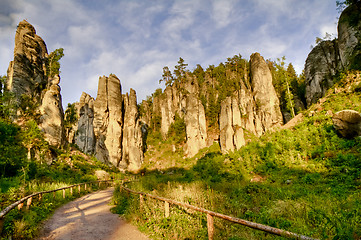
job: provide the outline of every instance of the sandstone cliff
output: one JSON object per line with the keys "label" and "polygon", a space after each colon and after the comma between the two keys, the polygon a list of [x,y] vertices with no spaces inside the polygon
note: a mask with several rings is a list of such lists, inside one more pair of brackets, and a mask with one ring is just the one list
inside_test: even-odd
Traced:
{"label": "sandstone cliff", "polygon": [[306,91],[306,97],[307,105],[309,106],[325,95],[326,90],[333,86],[336,74],[342,70],[353,69],[361,70],[361,1],[355,4],[352,4],[343,11],[339,19],[338,26],[338,39],[330,41],[324,41],[318,44],[308,55],[305,65]]}
{"label": "sandstone cliff", "polygon": [[122,146],[121,141],[123,132],[122,127],[123,110],[122,105],[122,98],[120,80],[115,75],[111,74],[108,78],[104,76],[99,78],[98,92],[94,104],[94,131],[96,138],[96,144],[95,155],[97,159],[103,162],[110,163],[115,166],[119,166],[122,156]]}
{"label": "sandstone cliff", "polygon": [[[237,57],[237,62],[210,68],[205,72],[201,70],[199,74],[186,72],[183,78],[179,79],[166,87],[163,93],[158,92],[152,97],[152,102],[146,101],[142,103],[143,112],[152,105],[152,114],[143,117],[153,123],[154,131],[161,131],[163,138],[166,138],[170,127],[175,120],[176,115],[184,119],[186,140],[184,146],[184,152],[187,157],[192,157],[201,149],[211,145],[214,141],[218,141],[223,152],[232,151],[239,148],[245,144],[244,130],[258,136],[270,129],[282,126],[283,120],[279,105],[279,101],[272,83],[272,75],[265,61],[260,54],[256,53],[251,56],[249,64],[246,60]],[[159,126],[155,124],[155,122],[159,122]]]}
{"label": "sandstone cliff", "polygon": [[20,105],[25,97],[31,101],[33,105],[38,107],[33,111],[41,113],[40,122],[39,126],[44,133],[46,139],[50,145],[57,147],[62,147],[65,143],[64,120],[64,116],[59,84],[60,76],[56,76],[49,78],[46,74],[48,59],[47,47],[41,37],[37,35],[34,27],[25,20],[18,25],[15,37],[14,60],[10,62],[7,74],[7,88],[14,93],[17,105]]}
{"label": "sandstone cliff", "polygon": [[259,136],[266,131],[276,127],[280,127],[283,123],[282,116],[279,105],[279,101],[273,86],[272,83],[272,75],[266,63],[259,53],[251,54],[250,62],[251,78],[251,88],[248,87],[242,82],[239,90],[235,92],[221,103],[221,110],[219,118],[220,130],[220,144],[222,152],[234,151],[245,145],[246,141],[244,134],[245,130],[255,135]]}
{"label": "sandstone cliff", "polygon": [[139,115],[137,107],[137,100],[135,91],[132,89],[130,89],[130,93],[123,96],[124,114],[123,126],[122,149],[122,160],[121,165],[131,171],[135,171],[139,170],[143,161],[144,147],[143,149],[144,139],[144,128],[142,128],[142,123],[139,119]]}
{"label": "sandstone cliff", "polygon": [[116,75],[110,73],[109,77],[103,76],[99,78],[98,91],[95,101],[90,95],[83,93],[78,103],[76,103],[78,119],[77,123],[72,128],[77,129],[74,133],[73,143],[77,144],[82,151],[89,154],[95,154],[95,157],[100,161],[125,170],[135,171],[139,170],[143,161],[144,150],[146,132],[146,128],[139,118],[136,95],[135,91],[132,88],[129,94],[122,95],[122,93],[120,81]]}
{"label": "sandstone cliff", "polygon": [[15,38],[14,60],[10,62],[7,75],[7,87],[16,97],[19,101],[23,94],[27,95],[39,102],[41,101],[42,90],[46,88],[48,84],[48,80],[46,76],[46,64],[48,55],[45,43],[36,33],[35,28],[25,20],[22,20],[17,27]]}
{"label": "sandstone cliff", "polygon": [[94,99],[89,95],[83,92],[77,105],[78,115],[78,121],[75,128],[77,133],[74,133],[74,142],[84,153],[91,154],[95,153],[95,146],[96,140],[94,132],[94,128],[93,124],[94,118]]}

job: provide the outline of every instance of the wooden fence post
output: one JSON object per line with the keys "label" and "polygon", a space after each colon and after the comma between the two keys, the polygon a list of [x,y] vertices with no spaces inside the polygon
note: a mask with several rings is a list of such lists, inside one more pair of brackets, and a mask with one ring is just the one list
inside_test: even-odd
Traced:
{"label": "wooden fence post", "polygon": [[23,207],[24,203],[20,203],[18,206],[18,210],[20,211]]}
{"label": "wooden fence post", "polygon": [[84,189],[86,192],[87,190],[87,184],[85,182]]}
{"label": "wooden fence post", "polygon": [[1,235],[4,223],[4,219],[2,216],[0,219],[0,233]]}
{"label": "wooden fence post", "polygon": [[66,192],[64,188],[63,190],[63,196],[64,200],[66,196]]}
{"label": "wooden fence post", "polygon": [[168,218],[169,216],[169,202],[165,201],[164,203],[165,211],[165,217]]}
{"label": "wooden fence post", "polygon": [[101,182],[99,180],[98,184],[99,190],[101,186]]}
{"label": "wooden fence post", "polygon": [[140,193],[139,198],[140,202],[139,200],[139,205],[140,211],[142,209],[144,204],[143,195],[141,194]]}
{"label": "wooden fence post", "polygon": [[81,185],[78,185],[78,191],[80,194],[81,190]]}
{"label": "wooden fence post", "polygon": [[73,194],[73,186],[72,188],[71,186],[70,191],[71,197]]}
{"label": "wooden fence post", "polygon": [[40,202],[41,200],[42,202],[42,194],[41,192],[38,196]]}
{"label": "wooden fence post", "polygon": [[26,209],[29,210],[30,208],[30,206],[32,202],[32,197],[31,197],[27,199],[27,204]]}
{"label": "wooden fence post", "polygon": [[214,229],[213,216],[209,214],[207,214],[207,224],[208,234],[208,238],[209,240],[213,240],[214,233]]}
{"label": "wooden fence post", "polygon": [[56,192],[54,190],[53,195],[53,199],[57,198],[56,197]]}

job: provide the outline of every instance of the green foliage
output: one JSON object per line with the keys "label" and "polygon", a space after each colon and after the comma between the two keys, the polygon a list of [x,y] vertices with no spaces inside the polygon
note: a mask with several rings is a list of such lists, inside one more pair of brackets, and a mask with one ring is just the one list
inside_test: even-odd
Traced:
{"label": "green foliage", "polygon": [[14,98],[13,93],[9,92],[6,88],[6,76],[0,76],[0,118],[6,120],[10,121],[10,118],[13,113],[15,110],[16,109],[15,106],[11,100]]}
{"label": "green foliage", "polygon": [[64,49],[63,48],[59,48],[50,53],[48,59],[47,72],[47,76],[51,78],[55,76],[60,74],[60,62],[59,64],[60,59],[64,56],[64,52],[63,54]]}
{"label": "green foliage", "polygon": [[16,175],[22,166],[23,166],[26,159],[26,153],[25,149],[22,145],[21,139],[19,135],[20,129],[15,125],[4,121],[0,119],[0,177],[11,177]]}
{"label": "green foliage", "polygon": [[21,113],[21,116],[27,119],[33,119],[38,120],[39,118],[40,117],[38,111],[37,113],[38,106],[39,108],[39,103],[30,96],[25,94],[22,94],[19,101],[19,109]]}
{"label": "green foliage", "polygon": [[[185,159],[184,163],[192,164],[188,167],[169,168],[163,167],[161,171],[144,169],[135,182],[129,184],[130,188],[187,203],[232,216],[320,239],[359,239],[361,235],[361,180],[361,142],[360,138],[350,139],[340,138],[333,127],[331,116],[325,114],[330,110],[334,112],[347,108],[360,111],[361,94],[357,91],[352,93],[344,92],[329,95],[313,116],[308,117],[306,111],[304,121],[291,130],[287,129],[280,131],[270,132],[259,138],[254,139],[238,151],[223,155],[218,150],[202,152],[193,159]],[[182,210],[175,206],[170,207],[171,216],[165,219],[162,203],[145,198],[143,208],[139,209],[139,197],[123,191],[119,203],[123,215],[153,237],[159,239],[169,239],[171,235],[181,239],[191,236],[197,236],[202,239],[207,237],[206,231],[205,218],[192,211]],[[277,239],[277,237],[220,220],[216,220],[215,236],[220,239]],[[161,143],[160,148],[167,148],[166,144]],[[184,231],[184,226],[193,226]],[[156,158],[160,162],[164,155]],[[163,162],[160,166],[170,166]],[[337,84],[343,84],[344,79]]]}
{"label": "green foliage", "polygon": [[68,103],[67,108],[65,112],[65,116],[64,123],[65,128],[70,128],[76,123],[78,119],[77,118],[77,112],[76,108],[75,103],[69,104],[71,103]]}
{"label": "green foliage", "polygon": [[174,140],[174,142],[178,144],[181,143],[185,142],[186,138],[186,125],[184,119],[179,116],[178,113],[176,113],[174,122],[170,125],[168,132],[168,138],[170,138]]}

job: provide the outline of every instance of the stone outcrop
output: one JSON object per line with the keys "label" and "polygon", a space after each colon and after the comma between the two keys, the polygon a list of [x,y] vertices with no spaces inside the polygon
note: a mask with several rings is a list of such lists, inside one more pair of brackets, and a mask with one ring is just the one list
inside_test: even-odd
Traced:
{"label": "stone outcrop", "polygon": [[361,13],[361,3],[359,0],[358,3],[351,5],[344,10],[340,16],[338,24],[338,44],[341,61],[344,68],[349,69],[349,68],[361,70]]}
{"label": "stone outcrop", "polygon": [[96,158],[101,161],[118,167],[122,157],[122,145],[121,141],[123,132],[122,129],[123,120],[122,109],[122,98],[120,80],[115,75],[111,74],[108,78],[104,76],[99,78],[98,91],[97,96],[94,102],[94,131],[96,138]]}
{"label": "stone outcrop", "polygon": [[60,80],[60,76],[56,76],[49,80],[49,89],[46,90],[44,95],[42,99],[41,105],[39,109],[41,115],[39,127],[44,133],[45,138],[49,143],[51,145],[57,147],[62,147],[65,143],[64,118],[64,114],[62,106],[62,101],[61,97],[59,84]]}
{"label": "stone outcrop", "polygon": [[132,89],[130,89],[130,93],[123,96],[124,116],[123,136],[122,141],[122,158],[121,165],[131,171],[135,171],[139,170],[143,161],[143,152],[144,150],[143,145],[144,141],[143,137],[145,133],[143,132],[145,128],[142,128],[142,123],[139,119],[139,114],[137,108],[137,100],[135,91]]}
{"label": "stone outcrop", "polygon": [[95,146],[96,140],[94,132],[94,128],[93,124],[94,118],[94,99],[89,95],[83,92],[80,99],[79,103],[77,104],[78,116],[78,120],[76,128],[77,130],[74,137],[74,141],[81,151],[88,154],[93,154],[95,151]]}
{"label": "stone outcrop", "polygon": [[272,83],[272,75],[263,58],[257,53],[252,54],[250,63],[251,67],[251,88],[247,88],[246,85],[241,82],[241,89],[233,93],[233,95],[225,99],[221,104],[221,112],[219,117],[220,131],[220,144],[222,152],[227,152],[236,150],[245,145],[246,141],[244,134],[245,130],[257,136],[259,136],[266,131],[276,127],[280,127],[283,122],[278,99]]}
{"label": "stone outcrop", "polygon": [[334,82],[334,78],[339,71],[346,69],[356,69],[361,70],[361,3],[360,1],[355,4],[352,4],[343,11],[339,19],[338,26],[338,39],[333,40],[323,41],[316,46],[309,54],[305,64],[306,98],[307,105],[309,106],[325,95],[326,90],[333,86]]}
{"label": "stone outcrop", "polygon": [[32,101],[34,105],[39,107],[33,110],[41,114],[39,127],[44,132],[45,138],[51,146],[62,147],[65,143],[64,120],[64,114],[63,110],[59,84],[60,80],[60,76],[48,77],[46,71],[48,56],[46,44],[36,33],[35,28],[24,19],[18,25],[15,37],[14,60],[10,62],[7,74],[7,88],[14,94],[17,104],[21,103],[22,99],[26,96],[28,100]]}
{"label": "stone outcrop", "polygon": [[45,43],[36,33],[35,28],[25,20],[22,20],[17,27],[15,38],[14,60],[10,62],[7,74],[7,87],[15,96],[19,101],[22,95],[25,94],[40,103],[42,91],[48,86],[48,80],[46,76],[46,66],[48,55]]}
{"label": "stone outcrop", "polygon": [[318,99],[324,96],[326,92],[334,83],[333,77],[340,69],[340,59],[337,40],[331,41],[324,41],[315,46],[309,54],[306,60],[305,67],[306,89],[306,100],[308,107],[312,104],[317,102]]}
{"label": "stone outcrop", "polygon": [[324,41],[320,43],[315,47],[312,50],[308,55],[305,66],[306,90],[306,98],[307,106],[317,102],[317,100],[324,96],[327,90],[335,83],[333,78],[340,69],[341,63],[338,47],[337,41],[336,39],[332,41]]}
{"label": "stone outcrop", "polygon": [[259,53],[255,53],[250,56],[251,79],[251,83],[255,101],[257,108],[257,114],[262,124],[262,133],[267,130],[272,128],[281,126],[283,122],[281,113],[279,105],[279,100],[276,93],[272,83],[272,75],[270,70],[264,59],[260,55]]}
{"label": "stone outcrop", "polygon": [[94,154],[99,161],[109,164],[124,170],[136,171],[140,168],[143,161],[145,148],[145,139],[147,131],[147,126],[140,121],[139,116],[135,91],[132,88],[129,94],[122,95],[120,80],[113,73],[109,77],[103,76],[99,78],[98,91],[95,101],[90,95],[83,93],[78,103],[76,103],[78,116],[78,121],[73,128],[77,129],[74,138],[74,143],[84,152],[90,154]]}
{"label": "stone outcrop", "polygon": [[186,127],[186,136],[185,155],[188,157],[192,157],[197,154],[199,150],[207,146],[207,133],[205,113],[204,107],[198,97],[199,89],[198,85],[195,79],[189,76],[189,81],[186,83],[185,88],[187,94],[185,98],[184,111],[179,111],[184,114],[184,119]]}
{"label": "stone outcrop", "polygon": [[337,130],[340,135],[346,138],[352,138],[357,136],[361,136],[361,115],[359,112],[352,110],[344,110],[338,112],[334,114],[333,118],[332,118],[335,129]]}

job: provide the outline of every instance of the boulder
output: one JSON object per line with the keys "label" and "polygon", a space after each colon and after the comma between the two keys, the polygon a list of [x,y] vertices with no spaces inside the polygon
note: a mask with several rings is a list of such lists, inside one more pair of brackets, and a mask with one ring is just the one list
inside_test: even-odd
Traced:
{"label": "boulder", "polygon": [[359,112],[352,110],[343,110],[334,114],[333,119],[332,117],[334,127],[341,136],[347,138],[352,138],[361,135],[361,116]]}
{"label": "boulder", "polygon": [[110,174],[107,172],[103,170],[96,170],[95,173],[94,173],[98,180],[109,180],[110,178]]}

